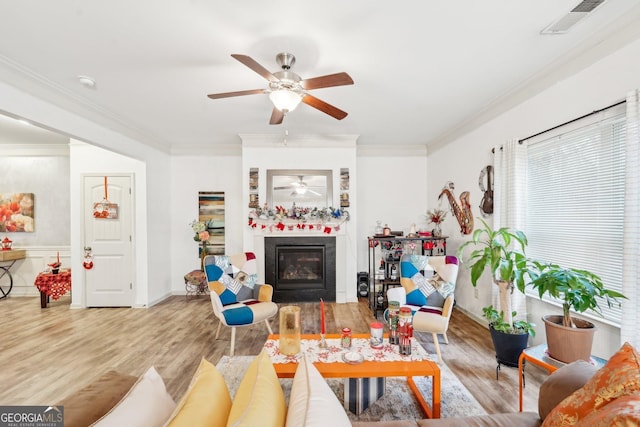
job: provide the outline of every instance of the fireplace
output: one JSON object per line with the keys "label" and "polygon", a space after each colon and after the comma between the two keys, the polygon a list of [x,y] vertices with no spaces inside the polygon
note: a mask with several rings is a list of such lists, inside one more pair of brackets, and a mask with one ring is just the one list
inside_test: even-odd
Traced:
{"label": "fireplace", "polygon": [[321,297],[326,301],[336,301],[336,250],[335,237],[325,237],[301,236],[299,237],[265,237],[265,282],[272,285],[274,289],[273,301],[278,302],[310,302],[319,301]]}

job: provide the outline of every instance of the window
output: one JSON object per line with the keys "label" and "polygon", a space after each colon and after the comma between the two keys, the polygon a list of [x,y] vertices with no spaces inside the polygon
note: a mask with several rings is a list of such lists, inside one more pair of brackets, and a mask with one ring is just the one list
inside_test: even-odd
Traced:
{"label": "window", "polygon": [[[624,204],[624,144],[626,127],[623,104],[587,118],[555,130],[553,135],[548,132],[528,142],[527,221],[526,227],[528,240],[527,255],[534,259],[558,264],[564,267],[579,268],[598,274],[607,288],[622,292],[622,255]],[[606,322],[619,325],[621,320],[621,309],[615,305],[609,308],[604,300],[600,305]],[[596,319],[603,320],[595,313]]]}

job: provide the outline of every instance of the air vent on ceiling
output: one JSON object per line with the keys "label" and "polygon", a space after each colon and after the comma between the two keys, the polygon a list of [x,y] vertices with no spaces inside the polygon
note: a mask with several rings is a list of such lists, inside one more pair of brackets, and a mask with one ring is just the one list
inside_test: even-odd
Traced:
{"label": "air vent on ceiling", "polygon": [[603,0],[583,0],[567,14],[562,17],[541,31],[541,34],[548,35],[563,34],[568,32],[573,26],[586,17],[605,1]]}

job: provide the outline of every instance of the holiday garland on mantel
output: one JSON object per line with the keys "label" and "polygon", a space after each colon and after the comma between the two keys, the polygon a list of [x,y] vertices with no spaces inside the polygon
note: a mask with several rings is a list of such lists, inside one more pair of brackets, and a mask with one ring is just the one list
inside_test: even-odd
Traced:
{"label": "holiday garland on mantel", "polygon": [[317,231],[329,234],[333,231],[339,231],[342,224],[349,220],[349,212],[343,209],[335,209],[331,207],[321,208],[296,207],[295,202],[290,210],[278,205],[273,209],[268,208],[266,204],[262,208],[258,207],[249,213],[248,225],[252,228],[259,228],[268,232],[290,230],[288,231],[303,230]]}

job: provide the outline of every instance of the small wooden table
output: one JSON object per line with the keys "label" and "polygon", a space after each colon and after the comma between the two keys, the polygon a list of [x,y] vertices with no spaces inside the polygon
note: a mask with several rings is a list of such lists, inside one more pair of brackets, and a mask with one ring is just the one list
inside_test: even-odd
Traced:
{"label": "small wooden table", "polygon": [[[406,377],[409,387],[413,392],[420,406],[427,417],[432,418],[440,418],[441,405],[440,398],[441,375],[439,366],[435,362],[427,360],[399,360],[389,361],[365,360],[359,364],[314,362],[315,366],[324,378],[368,378],[391,377]],[[428,404],[412,378],[414,376],[432,377],[432,392],[431,405]],[[293,378],[298,364],[295,360],[284,363],[273,362],[276,373],[279,378]],[[320,340],[320,334],[306,334],[301,336],[301,346],[305,347],[305,341]],[[265,346],[271,346],[279,342],[279,334],[269,336]],[[326,334],[326,340],[339,339],[341,335],[335,334]],[[353,334],[353,338],[369,339],[369,334]]]}
{"label": "small wooden table", "polygon": [[71,270],[65,270],[56,274],[50,273],[39,273],[35,280],[34,284],[40,292],[41,308],[47,308],[47,304],[50,297],[57,300],[71,290]]}
{"label": "small wooden table", "polygon": [[10,272],[10,268],[14,265],[17,260],[26,258],[26,251],[23,249],[13,249],[9,250],[4,250],[0,251],[0,262],[4,263],[0,267],[3,270],[0,274],[0,300],[8,296],[12,289],[13,283],[13,278]]}
{"label": "small wooden table", "polygon": [[[523,412],[523,399],[524,377],[524,369],[525,361],[528,361],[545,369],[550,373],[552,373],[566,364],[549,356],[548,349],[546,344],[542,344],[524,349],[519,358],[518,364],[519,372],[519,411]],[[599,368],[603,367],[606,363],[606,360],[595,356],[591,356],[591,363],[595,366]]]}

